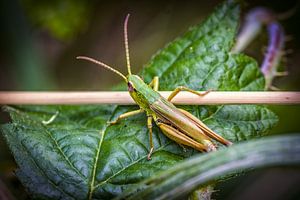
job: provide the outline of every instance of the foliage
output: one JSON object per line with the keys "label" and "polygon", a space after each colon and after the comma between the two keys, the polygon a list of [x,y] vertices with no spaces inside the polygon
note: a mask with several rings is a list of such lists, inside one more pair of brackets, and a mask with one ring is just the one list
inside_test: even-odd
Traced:
{"label": "foliage", "polygon": [[89,15],[89,11],[90,3],[83,1],[73,1],[69,0],[59,1],[56,0],[52,1],[42,1],[22,0],[22,3],[26,9],[27,13],[30,18],[34,23],[39,25],[50,32],[53,36],[61,40],[68,41],[72,39],[79,33],[86,28]]}
{"label": "foliage", "polygon": [[[118,196],[125,190],[158,172],[168,169],[185,158],[200,153],[190,149],[183,151],[182,147],[166,138],[157,127],[154,127],[154,138],[155,151],[150,162],[146,159],[149,147],[148,131],[146,125],[146,116],[143,114],[123,120],[119,124],[111,126],[106,123],[112,120],[122,113],[137,108],[133,106],[109,106],[32,106],[4,107],[10,115],[13,122],[2,126],[2,132],[14,156],[19,167],[17,175],[33,196],[37,198],[52,199],[108,199]],[[196,90],[226,90],[249,91],[264,90],[264,79],[254,59],[241,54],[234,54],[230,52],[238,26],[239,12],[239,4],[234,1],[228,1],[219,6],[212,15],[201,24],[190,29],[186,34],[172,42],[156,54],[145,67],[141,73],[148,83],[154,75],[160,76],[160,90],[171,90],[180,85],[186,86]],[[218,106],[183,106],[189,111],[206,123],[210,128],[231,141],[237,142],[261,136],[267,133],[278,121],[277,116],[266,107],[253,105],[220,105]],[[51,124],[45,125],[41,122],[50,118],[59,110],[57,118]]]}

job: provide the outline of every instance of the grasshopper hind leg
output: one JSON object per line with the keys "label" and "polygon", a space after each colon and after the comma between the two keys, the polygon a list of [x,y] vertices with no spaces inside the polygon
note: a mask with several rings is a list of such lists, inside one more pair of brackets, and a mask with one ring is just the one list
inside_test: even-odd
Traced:
{"label": "grasshopper hind leg", "polygon": [[183,109],[178,108],[183,114],[193,121],[194,121],[195,124],[204,131],[205,135],[209,136],[209,137],[214,139],[223,144],[228,146],[232,145],[232,142],[224,138],[213,131],[200,120],[193,115],[187,111]]}
{"label": "grasshopper hind leg", "polygon": [[155,76],[150,83],[149,86],[153,88],[154,91],[158,91],[159,87],[159,77],[157,76]]}
{"label": "grasshopper hind leg", "polygon": [[214,145],[209,141],[204,141],[206,142],[205,145],[198,142],[189,137],[180,131],[176,129],[170,125],[162,122],[156,121],[157,126],[158,126],[167,137],[179,144],[191,147],[199,151],[206,152],[212,151],[215,149],[211,148],[213,147],[207,144],[209,144]]}
{"label": "grasshopper hind leg", "polygon": [[184,86],[180,86],[178,87],[173,91],[172,92],[168,98],[168,101],[171,101],[178,93],[182,91],[186,91],[190,92],[199,96],[204,96],[210,92],[210,90],[201,92],[196,91],[191,89]]}

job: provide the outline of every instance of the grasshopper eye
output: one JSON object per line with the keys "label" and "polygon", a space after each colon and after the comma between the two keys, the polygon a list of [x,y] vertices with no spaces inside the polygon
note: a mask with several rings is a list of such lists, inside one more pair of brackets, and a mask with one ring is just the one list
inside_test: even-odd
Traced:
{"label": "grasshopper eye", "polygon": [[136,90],[130,82],[128,82],[127,86],[128,84],[128,91],[131,92],[136,91]]}

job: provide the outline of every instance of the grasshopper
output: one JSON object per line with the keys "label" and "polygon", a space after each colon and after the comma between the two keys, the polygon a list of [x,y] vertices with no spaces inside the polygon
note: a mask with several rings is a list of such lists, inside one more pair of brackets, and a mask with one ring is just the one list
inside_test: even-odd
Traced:
{"label": "grasshopper", "polygon": [[228,146],[233,144],[213,131],[197,118],[187,111],[176,107],[170,101],[181,91],[187,91],[203,97],[209,91],[203,92],[198,92],[183,86],[178,87],[173,91],[171,92],[170,96],[166,99],[160,95],[158,91],[159,85],[159,79],[156,75],[150,83],[151,84],[146,84],[139,76],[131,73],[131,68],[129,54],[127,27],[129,17],[129,13],[126,17],[124,24],[124,38],[128,75],[126,76],[117,70],[104,63],[89,57],[83,56],[78,56],[77,59],[86,60],[101,66],[117,74],[123,78],[127,84],[129,93],[135,102],[139,105],[140,109],[122,114],[115,120],[110,122],[110,124],[115,124],[120,120],[144,112],[147,114],[147,125],[149,132],[149,136],[150,150],[147,157],[150,161],[154,148],[152,134],[152,124],[153,120],[155,123],[167,137],[181,145],[189,146],[199,151],[205,152],[216,151],[216,145],[210,140],[212,138],[223,144]]}

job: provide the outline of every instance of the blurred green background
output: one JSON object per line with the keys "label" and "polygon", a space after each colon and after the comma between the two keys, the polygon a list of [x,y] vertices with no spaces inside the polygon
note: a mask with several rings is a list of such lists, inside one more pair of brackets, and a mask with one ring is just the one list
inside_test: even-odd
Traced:
{"label": "blurred green background", "polygon": [[[135,74],[145,64],[156,51],[172,40],[186,31],[189,27],[202,21],[220,1],[214,0],[198,1],[194,0],[186,1],[167,0],[163,1],[140,1],[136,0],[108,1],[54,0],[50,1],[42,0],[38,1],[30,0],[1,0],[0,5],[0,18],[1,24],[0,41],[0,90],[98,90],[109,90],[112,86],[121,81],[119,77],[105,70],[75,59],[79,55],[87,55],[98,59],[122,71],[125,71],[125,56],[123,44],[123,22],[127,13],[131,14],[129,25],[129,41],[132,67]],[[300,183],[300,177],[299,170],[282,168],[252,172],[244,176],[240,176],[218,186],[219,191],[214,198],[221,199],[252,199],[259,194],[266,199],[297,198],[300,194],[299,188],[295,188],[295,183]],[[243,14],[253,7],[264,6],[273,10],[277,13],[289,13],[287,18],[280,21],[289,39],[286,43],[286,53],[284,57],[283,64],[289,72],[288,76],[276,79],[274,85],[284,90],[300,90],[300,32],[299,23],[300,19],[299,4],[298,0],[284,1],[255,0],[244,3]],[[15,177],[13,171],[16,167],[12,157],[2,137],[0,137],[0,198],[30,199],[24,189]],[[272,133],[277,134],[296,132],[300,133],[299,116],[300,106],[272,106],[272,109],[280,116],[280,122]],[[267,41],[266,32],[264,32],[247,48],[246,53],[256,58],[260,64]],[[9,121],[7,114],[0,112],[0,123],[4,123]],[[285,189],[275,191],[278,186]]]}

